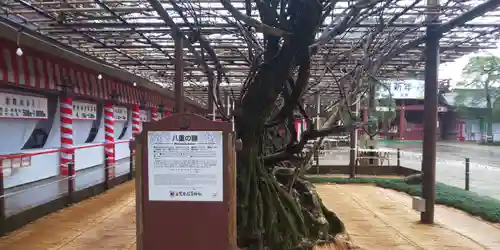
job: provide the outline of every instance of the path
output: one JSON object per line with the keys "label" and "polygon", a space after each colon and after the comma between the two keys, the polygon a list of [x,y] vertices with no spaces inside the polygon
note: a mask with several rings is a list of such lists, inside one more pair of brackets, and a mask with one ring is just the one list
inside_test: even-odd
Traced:
{"label": "path", "polygon": [[[411,209],[410,197],[400,193],[367,185],[352,185],[321,185],[316,188],[327,206],[338,214],[344,222],[355,245],[367,250],[412,249],[500,249],[500,228],[455,210],[438,206],[436,212],[438,226],[428,226],[416,224],[419,215]],[[0,239],[0,250],[82,250],[86,249],[99,250],[135,250],[135,195],[133,182],[128,182],[100,195],[40,219]]]}
{"label": "path", "polygon": [[44,217],[7,236],[0,239],[0,249],[5,250],[114,250],[135,249],[135,187],[134,182],[129,182],[118,186],[103,194],[92,198],[60,211]]}
{"label": "path", "polygon": [[441,206],[436,206],[436,225],[431,226],[418,224],[419,214],[411,209],[411,198],[404,194],[390,190],[380,188],[370,185],[361,185],[349,184],[347,185],[318,185],[317,189],[327,207],[335,211],[340,218],[344,222],[354,244],[362,249],[371,250],[426,249],[453,250],[464,249],[500,249],[500,227],[469,216],[459,211]]}

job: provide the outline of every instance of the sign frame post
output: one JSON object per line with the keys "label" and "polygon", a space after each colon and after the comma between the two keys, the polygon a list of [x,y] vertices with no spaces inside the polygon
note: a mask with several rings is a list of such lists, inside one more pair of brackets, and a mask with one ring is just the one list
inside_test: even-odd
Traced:
{"label": "sign frame post", "polygon": [[[137,250],[144,250],[184,249],[195,250],[237,250],[236,237],[236,156],[232,128],[230,123],[215,122],[195,114],[181,113],[163,119],[158,121],[145,124],[143,132],[137,137],[136,146],[137,232]],[[160,200],[150,200],[150,188],[157,189],[162,188],[160,184],[150,183],[149,174],[155,169],[150,169],[149,148],[149,133],[154,136],[155,132],[164,132],[170,142],[173,135],[182,132],[188,133],[205,132],[222,132],[222,164],[216,162],[214,169],[222,166],[222,192],[218,199],[197,201],[193,200],[182,200],[176,195],[172,197],[172,192],[167,192],[166,196],[170,195],[172,199]],[[167,174],[166,178],[172,178],[175,174]],[[168,149],[180,152],[175,150],[175,145]],[[203,198],[209,197],[204,193]],[[154,178],[160,178],[156,174]],[[179,179],[174,179],[176,183]],[[189,199],[194,197],[184,197]]]}

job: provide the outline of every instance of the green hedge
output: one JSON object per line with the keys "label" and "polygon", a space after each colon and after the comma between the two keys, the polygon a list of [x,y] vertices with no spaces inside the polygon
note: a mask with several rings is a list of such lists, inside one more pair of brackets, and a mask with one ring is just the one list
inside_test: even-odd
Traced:
{"label": "green hedge", "polygon": [[[492,222],[500,222],[500,200],[495,199],[485,196],[481,196],[475,193],[441,183],[437,183],[436,188],[436,203],[456,208],[472,215],[481,217],[485,220]],[[413,196],[421,196],[421,185],[411,185],[407,184],[401,179],[366,178],[353,178],[353,179],[337,177],[314,177],[312,176],[308,179],[313,183],[334,183],[338,184],[359,183],[373,183],[377,186],[395,190],[406,193]]]}

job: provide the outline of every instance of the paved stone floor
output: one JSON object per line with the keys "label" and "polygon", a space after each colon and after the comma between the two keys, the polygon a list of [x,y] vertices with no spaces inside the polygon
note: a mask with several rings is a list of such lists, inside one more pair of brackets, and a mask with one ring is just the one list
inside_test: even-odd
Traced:
{"label": "paved stone floor", "polygon": [[437,206],[435,212],[435,225],[425,225],[418,223],[420,217],[418,213],[411,208],[411,197],[403,193],[368,185],[346,184],[342,185],[320,185],[316,187],[326,206],[336,213],[344,223],[353,243],[358,249],[371,250],[434,249],[438,250],[493,249],[500,249],[500,225],[489,223],[465,214],[460,211],[442,206]]}
{"label": "paved stone floor", "polygon": [[89,199],[57,212],[46,216],[4,237],[0,238],[0,249],[6,250],[116,250],[135,249],[135,186],[134,182],[128,182],[114,188],[103,194]]}
{"label": "paved stone floor", "polygon": [[[411,198],[405,194],[368,185],[318,185],[317,189],[327,207],[336,212],[344,223],[354,245],[363,250],[434,249],[444,250],[500,249],[500,227],[465,214],[456,210],[440,206],[436,208],[436,225],[431,226],[418,224],[419,214],[411,209]],[[135,187],[133,182],[127,182],[103,194],[42,218],[0,239],[0,249],[6,250],[135,250]],[[322,249],[336,249],[334,246]]]}

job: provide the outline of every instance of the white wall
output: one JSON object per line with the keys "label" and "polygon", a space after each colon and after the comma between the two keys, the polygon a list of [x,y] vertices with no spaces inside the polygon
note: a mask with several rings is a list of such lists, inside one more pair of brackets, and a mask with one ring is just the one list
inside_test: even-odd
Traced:
{"label": "white wall", "polygon": [[19,119],[0,119],[0,138],[3,138],[0,142],[0,155],[10,154],[15,153],[19,153],[28,139],[29,139],[39,120]]}
{"label": "white wall", "polygon": [[[465,138],[465,140],[474,141],[481,141],[481,132],[479,119],[472,119],[468,120],[465,120],[466,124],[465,125],[462,129],[462,133]],[[492,126],[493,133],[493,137],[494,141],[500,141],[500,123],[493,123]],[[486,133],[486,131],[483,132]]]}

